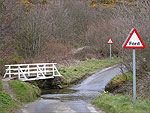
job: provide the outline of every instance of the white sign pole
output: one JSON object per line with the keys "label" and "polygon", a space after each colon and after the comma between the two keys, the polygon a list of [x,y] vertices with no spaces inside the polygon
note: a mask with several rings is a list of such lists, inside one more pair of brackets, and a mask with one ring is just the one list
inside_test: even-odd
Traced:
{"label": "white sign pole", "polygon": [[133,49],[133,99],[134,105],[136,102],[136,60],[135,53],[135,49]]}
{"label": "white sign pole", "polygon": [[110,64],[111,62],[111,44],[109,44],[110,46]]}

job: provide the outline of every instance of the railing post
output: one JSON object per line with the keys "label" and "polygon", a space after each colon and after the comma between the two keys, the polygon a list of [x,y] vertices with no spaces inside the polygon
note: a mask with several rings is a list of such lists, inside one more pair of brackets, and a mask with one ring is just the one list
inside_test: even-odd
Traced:
{"label": "railing post", "polygon": [[[9,69],[8,71],[7,69],[3,77],[4,79],[6,76],[8,72],[9,74]],[[6,66],[6,65],[5,64],[5,66]]]}
{"label": "railing post", "polygon": [[55,75],[54,68],[55,67],[53,63],[53,69],[52,67],[53,71],[53,77]]}
{"label": "railing post", "polygon": [[10,66],[8,67],[9,71],[9,78],[11,78],[11,72],[10,68],[11,70]]}
{"label": "railing post", "polygon": [[44,64],[44,73],[46,76],[46,64]]}
{"label": "railing post", "polygon": [[37,69],[37,77],[39,77],[38,65],[36,65]]}
{"label": "railing post", "polygon": [[18,66],[18,78],[20,81],[20,66]]}
{"label": "railing post", "polygon": [[28,72],[28,76],[30,76],[29,70],[30,72],[29,68],[29,64],[27,67]]}
{"label": "railing post", "polygon": [[54,66],[56,71],[59,76],[61,76],[61,75],[58,70],[56,66]]}

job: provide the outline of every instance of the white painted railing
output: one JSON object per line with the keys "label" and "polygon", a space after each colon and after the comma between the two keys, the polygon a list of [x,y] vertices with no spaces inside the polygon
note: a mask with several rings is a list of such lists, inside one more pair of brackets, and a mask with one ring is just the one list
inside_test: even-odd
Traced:
{"label": "white painted railing", "polygon": [[62,76],[59,72],[55,65],[57,64],[55,63],[37,63],[33,64],[19,64],[9,65],[5,65],[7,68],[3,78],[6,78],[4,77],[9,76],[10,79],[13,76],[18,77],[19,80],[24,81],[34,80],[45,79],[53,78],[57,76]]}

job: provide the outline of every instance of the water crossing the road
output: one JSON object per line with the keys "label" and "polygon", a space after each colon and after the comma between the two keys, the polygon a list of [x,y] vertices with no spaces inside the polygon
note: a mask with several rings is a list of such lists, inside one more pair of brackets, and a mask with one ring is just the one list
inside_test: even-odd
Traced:
{"label": "water crossing the road", "polygon": [[95,74],[89,77],[80,84],[76,85],[69,89],[59,90],[49,90],[52,92],[49,94],[43,94],[41,97],[45,99],[56,99],[73,101],[76,100],[82,100],[87,102],[91,102],[96,96],[103,93],[105,87],[108,82],[112,77],[117,75],[122,73],[121,72],[121,71],[118,65],[114,66],[110,68],[107,68],[98,72]]}
{"label": "water crossing the road", "polygon": [[[95,74],[89,77],[80,84],[73,86],[72,88],[60,90],[43,90],[41,97],[42,99],[27,105],[26,108],[23,108],[22,111],[24,111],[28,113],[57,113],[61,112],[68,113],[89,113],[93,112],[97,113],[100,111],[96,111],[94,107],[90,104],[91,101],[104,92],[104,89],[109,80],[113,77],[117,75],[121,74],[121,72],[120,65],[115,65],[115,66],[99,71]],[[125,69],[124,72],[126,72]]]}

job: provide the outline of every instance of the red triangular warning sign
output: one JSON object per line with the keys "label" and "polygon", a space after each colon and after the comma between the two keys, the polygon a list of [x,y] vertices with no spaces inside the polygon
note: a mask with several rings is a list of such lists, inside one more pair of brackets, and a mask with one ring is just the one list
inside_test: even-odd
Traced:
{"label": "red triangular warning sign", "polygon": [[107,44],[113,44],[113,41],[110,37],[109,40],[108,39]]}
{"label": "red triangular warning sign", "polygon": [[145,47],[145,46],[143,42],[136,29],[132,29],[129,35],[123,45],[123,48],[136,49],[144,49]]}

